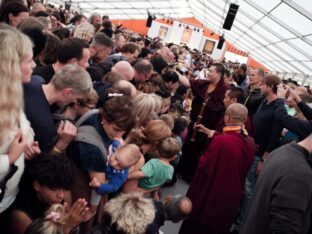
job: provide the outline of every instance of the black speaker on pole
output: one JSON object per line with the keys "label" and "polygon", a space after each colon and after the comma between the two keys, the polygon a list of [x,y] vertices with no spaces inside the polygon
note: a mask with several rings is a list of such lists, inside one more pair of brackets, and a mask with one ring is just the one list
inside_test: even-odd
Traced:
{"label": "black speaker on pole", "polygon": [[230,7],[224,22],[223,27],[225,29],[230,30],[232,26],[237,12],[239,7],[239,5],[235,4],[230,4]]}
{"label": "black speaker on pole", "polygon": [[217,49],[222,49],[223,45],[225,41],[225,40],[222,35],[219,39],[218,46],[217,44]]}
{"label": "black speaker on pole", "polygon": [[151,27],[153,19],[153,18],[149,13],[146,23],[146,27]]}

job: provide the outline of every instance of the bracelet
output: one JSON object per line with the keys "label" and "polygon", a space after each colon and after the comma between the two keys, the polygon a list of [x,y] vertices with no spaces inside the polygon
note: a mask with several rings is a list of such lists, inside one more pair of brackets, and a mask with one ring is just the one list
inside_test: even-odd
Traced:
{"label": "bracelet", "polygon": [[63,151],[59,149],[58,149],[55,145],[52,150],[54,152],[58,154],[62,154],[63,152]]}

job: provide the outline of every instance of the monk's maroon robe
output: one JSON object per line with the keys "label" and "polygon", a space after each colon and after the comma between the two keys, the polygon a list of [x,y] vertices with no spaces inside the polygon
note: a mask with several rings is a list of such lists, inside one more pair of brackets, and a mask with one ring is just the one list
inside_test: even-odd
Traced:
{"label": "monk's maroon robe", "polygon": [[240,205],[244,190],[246,176],[251,165],[256,152],[256,146],[252,138],[233,131],[229,131],[215,136],[200,159],[198,165],[197,169],[190,186],[187,195],[193,202],[193,210],[189,220],[184,221],[179,233],[214,234],[228,233],[234,220]]}

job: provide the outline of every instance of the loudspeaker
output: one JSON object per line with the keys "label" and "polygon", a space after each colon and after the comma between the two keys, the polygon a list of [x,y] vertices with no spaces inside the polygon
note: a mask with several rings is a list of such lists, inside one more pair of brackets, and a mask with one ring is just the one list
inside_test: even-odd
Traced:
{"label": "loudspeaker", "polygon": [[154,18],[150,15],[149,14],[146,22],[146,27],[151,27],[153,19]]}
{"label": "loudspeaker", "polygon": [[226,40],[222,37],[220,37],[219,40],[217,47],[217,49],[222,49],[223,45],[225,41]]}
{"label": "loudspeaker", "polygon": [[237,12],[239,7],[239,5],[235,4],[230,4],[230,7],[224,22],[223,27],[225,29],[230,30],[232,26]]}

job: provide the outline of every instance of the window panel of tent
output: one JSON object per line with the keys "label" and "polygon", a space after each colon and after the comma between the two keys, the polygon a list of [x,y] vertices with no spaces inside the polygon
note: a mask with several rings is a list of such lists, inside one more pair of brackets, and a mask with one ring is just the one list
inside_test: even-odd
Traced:
{"label": "window panel of tent", "polygon": [[129,14],[129,17],[133,19],[145,19],[146,17],[147,16],[140,14],[142,15],[134,14]]}
{"label": "window panel of tent", "polygon": [[278,64],[282,66],[283,67],[285,67],[284,71],[289,72],[296,73],[300,73],[300,70],[294,67],[290,66],[291,65],[287,62],[280,61],[276,62],[271,62],[274,64]]}
{"label": "window panel of tent", "polygon": [[118,8],[132,8],[132,7],[129,3],[125,2],[121,2],[117,3],[112,2],[110,3],[113,7]]}
{"label": "window panel of tent", "polygon": [[311,76],[312,72],[311,69],[308,69],[301,64],[303,63],[297,62],[290,62],[290,64],[294,64],[293,65],[298,67],[300,69],[300,73],[306,74],[310,74]]}
{"label": "window panel of tent", "polygon": [[170,4],[168,2],[160,1],[150,1],[151,5],[154,5],[152,6],[157,8],[158,7],[163,8],[168,7],[166,8],[171,8]]}
{"label": "window panel of tent", "polygon": [[[138,14],[138,13],[137,9],[125,9],[127,10],[122,10],[124,13],[129,14],[135,14],[133,15],[137,14]],[[145,13],[146,15],[147,17],[147,12]]]}
{"label": "window panel of tent", "polygon": [[[239,4],[241,9],[245,9],[243,10],[245,11],[252,15],[256,20],[258,20],[264,16],[263,14],[254,7],[253,7],[247,3],[243,1],[240,1]],[[238,10],[239,12],[239,9]]]}
{"label": "window panel of tent", "polygon": [[94,3],[89,3],[92,5],[96,7],[96,8],[103,9],[109,8],[113,8],[115,7],[110,4],[111,3],[106,2],[102,3],[104,2],[98,2]]}
{"label": "window panel of tent", "polygon": [[141,8],[145,8],[147,9],[152,8],[151,4],[148,2],[129,2],[133,7],[138,9]]}
{"label": "window panel of tent", "polygon": [[[301,60],[305,60],[309,59],[307,57],[303,55],[295,49],[287,44],[288,43],[282,42],[276,44],[278,45],[283,48],[283,49],[291,54],[297,58],[295,59]],[[306,52],[308,51],[302,50]]]}
{"label": "window panel of tent", "polygon": [[255,40],[256,40],[256,43],[261,45],[266,45],[268,42],[260,36],[251,30],[249,30],[245,35],[244,37],[250,37],[250,39]]}
{"label": "window panel of tent", "polygon": [[244,35],[240,37],[239,37],[237,41],[242,41],[246,43],[247,44],[251,44],[249,45],[253,48],[259,47],[260,46],[254,39],[249,36],[249,35],[246,34]]}
{"label": "window panel of tent", "polygon": [[[271,14],[278,18],[280,20],[288,25],[292,28],[304,35],[308,33],[312,33],[312,22],[303,15],[298,12],[287,5],[285,4],[281,4],[281,5],[272,11]],[[290,19],[291,16],[291,21]]]}
{"label": "window panel of tent", "polygon": [[269,58],[268,60],[281,60],[281,57],[276,55],[270,51],[267,47],[261,47],[259,48],[255,51],[259,51],[263,53],[263,54]]}
{"label": "window panel of tent", "polygon": [[311,55],[312,55],[312,46],[311,46],[305,42],[298,38],[299,39],[293,39],[288,41],[290,42],[297,46],[298,47]]}
{"label": "window panel of tent", "polygon": [[263,61],[261,61],[261,57],[256,54],[251,54],[250,57],[258,62],[262,64],[266,67],[271,70],[276,71],[280,70],[281,68],[274,66],[271,65],[273,64]]}
{"label": "window panel of tent", "polygon": [[[275,7],[282,1],[280,0],[261,0],[261,7],[267,11],[268,12],[270,11]],[[258,1],[253,0],[256,2]]]}
{"label": "window panel of tent", "polygon": [[260,56],[258,57],[260,57],[262,61],[275,61],[279,59],[280,58],[278,58],[274,56],[273,58],[271,54],[266,53],[263,51],[258,50],[256,51],[251,51],[251,54],[256,54]]}
{"label": "window panel of tent", "polygon": [[312,7],[311,0],[296,0],[296,3],[303,8],[309,12],[312,12]]}
{"label": "window panel of tent", "polygon": [[268,27],[272,29],[272,30],[277,32],[280,35],[284,37],[282,38],[291,38],[295,37],[295,35],[286,29],[282,27],[282,26],[278,24],[274,21],[267,17],[266,17],[262,19],[261,20],[260,22],[264,24]]}
{"label": "window panel of tent", "polygon": [[278,48],[274,45],[271,45],[267,46],[267,48],[272,50],[273,51],[286,61],[293,60],[293,58],[288,55],[279,48]]}
{"label": "window panel of tent", "polygon": [[189,7],[187,1],[183,0],[171,0],[170,2],[171,6],[176,6],[185,7]]}
{"label": "window panel of tent", "polygon": [[257,32],[257,34],[265,37],[270,39],[272,42],[276,42],[281,40],[273,34],[262,27],[256,24],[257,25],[254,25],[252,29]]}
{"label": "window panel of tent", "polygon": [[254,25],[255,22],[249,18],[244,14],[238,10],[237,14],[234,20],[233,27],[237,27],[240,26],[236,24],[239,22],[241,22],[248,27],[252,27],[250,26]]}
{"label": "window panel of tent", "polygon": [[83,2],[79,3],[79,5],[82,9],[86,8],[89,9],[94,7],[92,6],[88,3]]}

